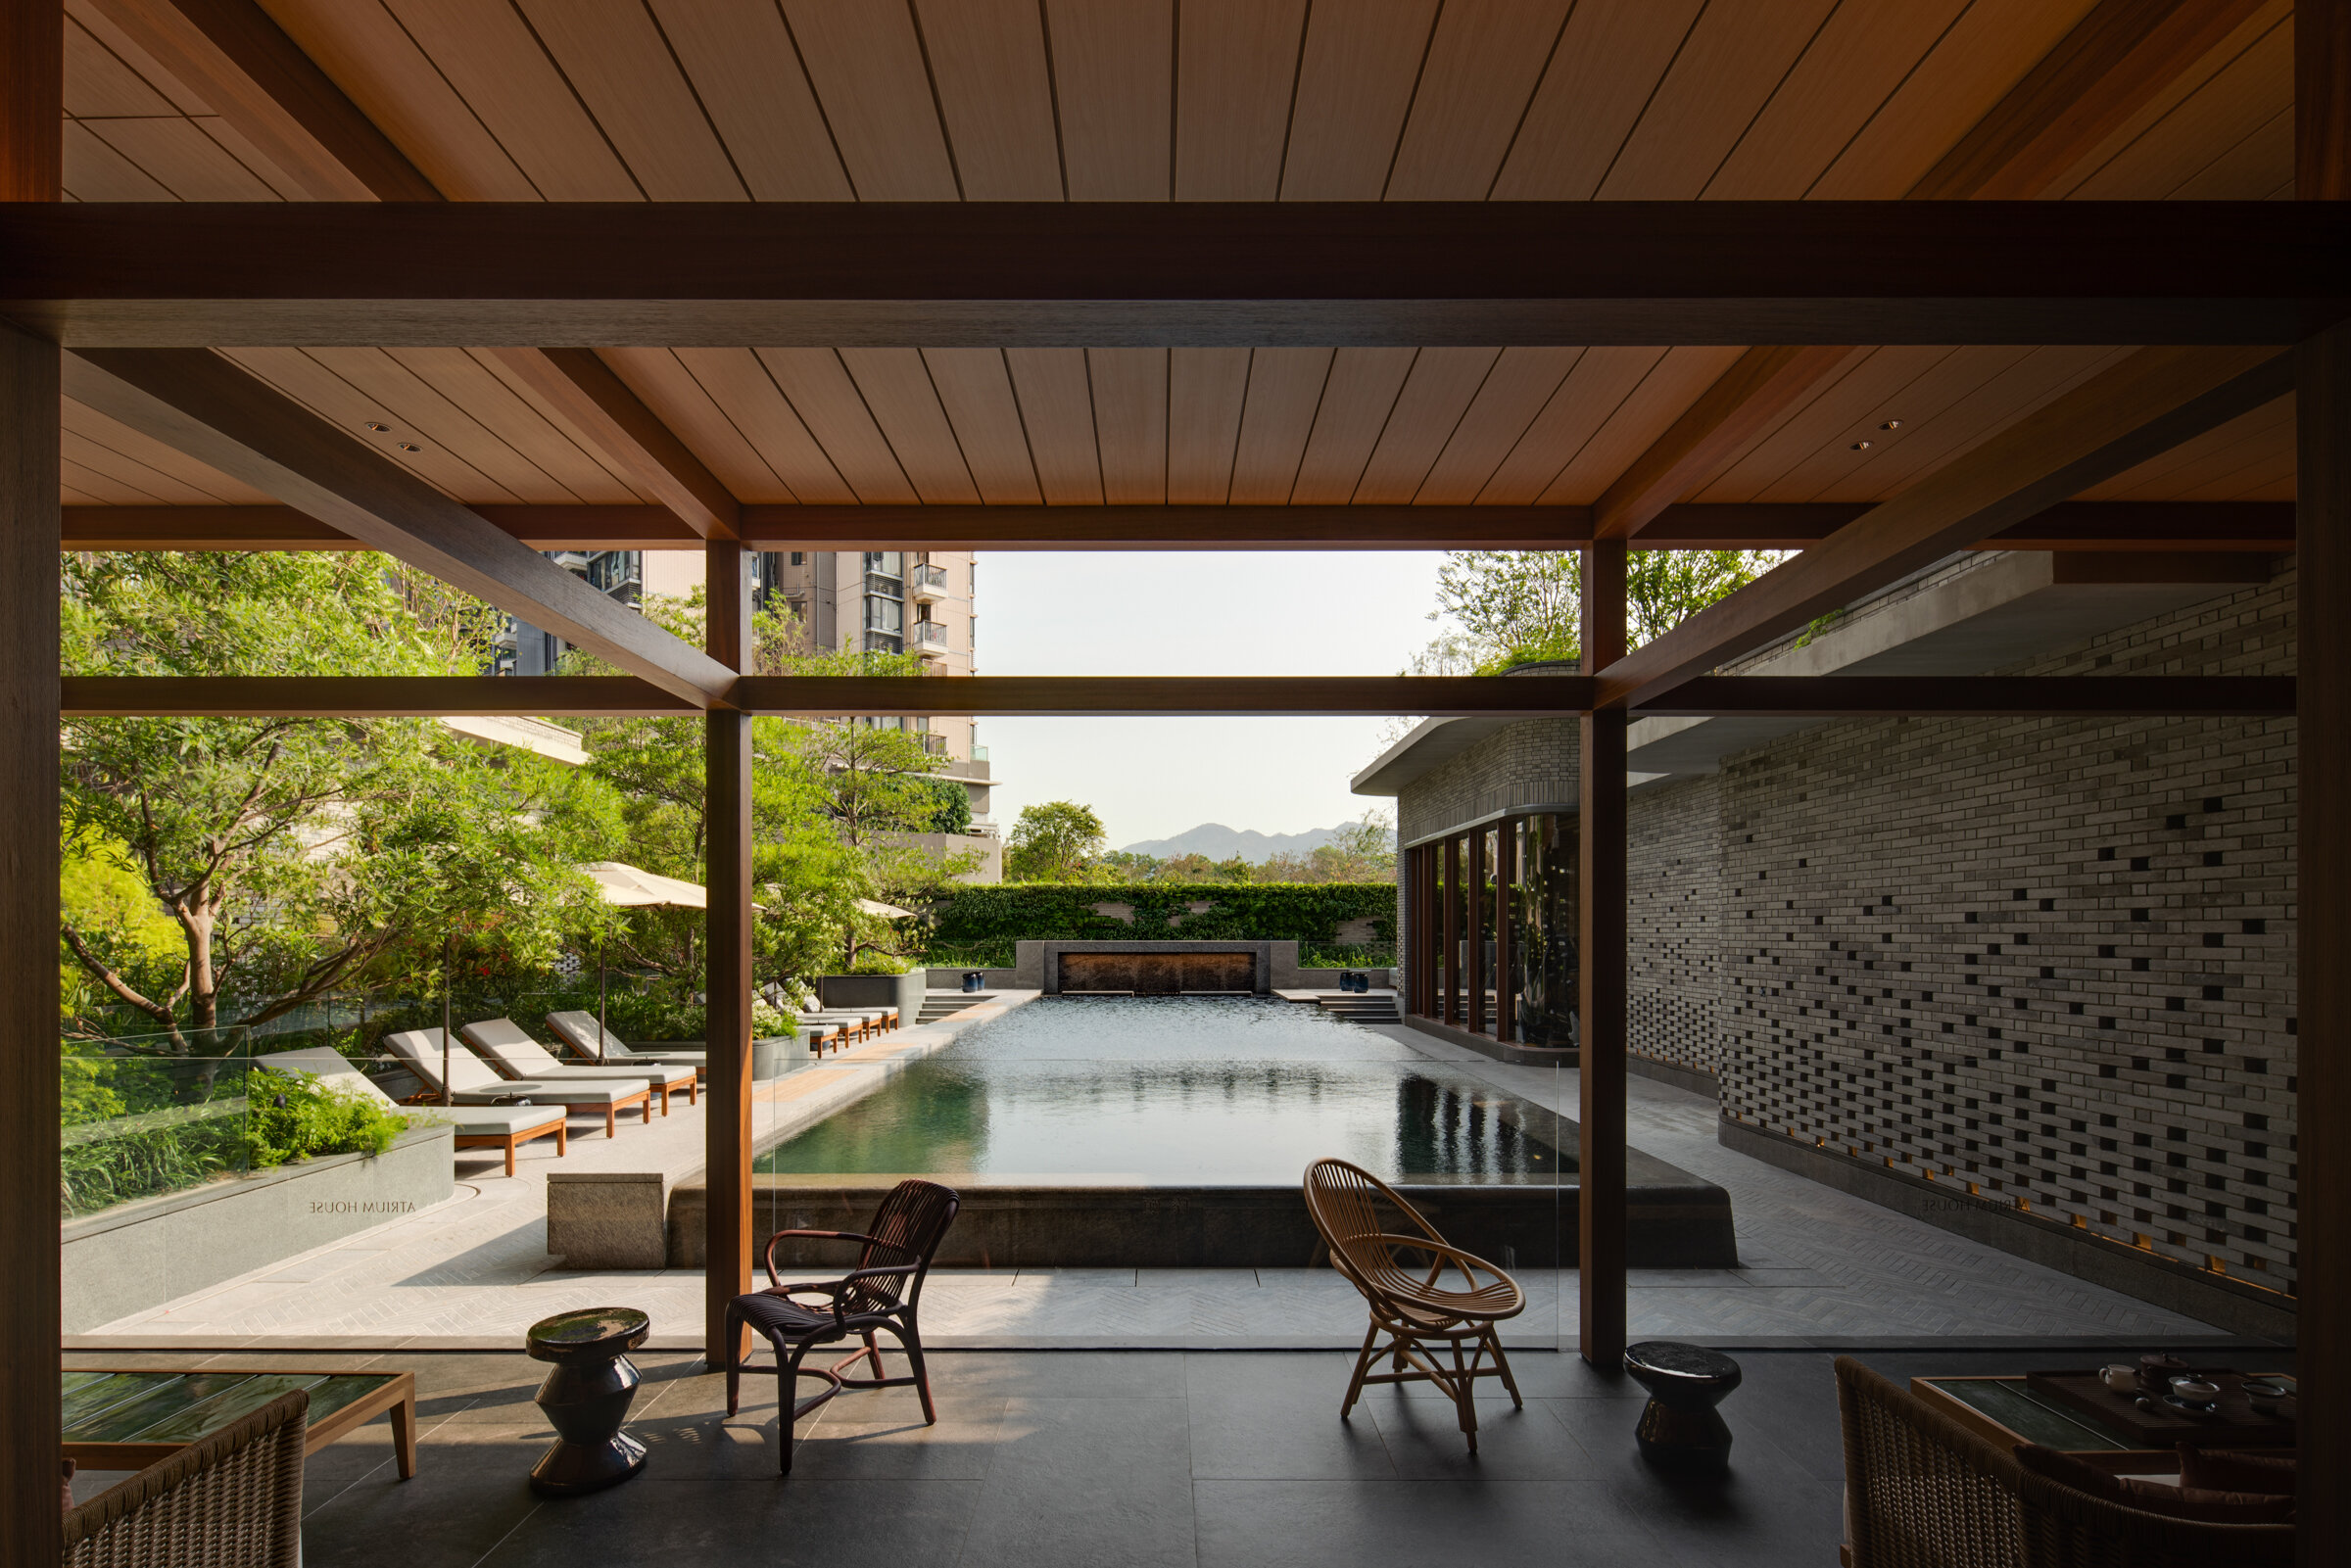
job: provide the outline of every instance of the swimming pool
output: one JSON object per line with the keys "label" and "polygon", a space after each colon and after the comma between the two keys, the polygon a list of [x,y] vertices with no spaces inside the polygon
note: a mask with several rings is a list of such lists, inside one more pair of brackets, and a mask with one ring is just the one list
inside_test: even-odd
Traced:
{"label": "swimming pool", "polygon": [[754,1168],[795,1180],[924,1173],[1017,1185],[1295,1186],[1312,1159],[1338,1155],[1393,1181],[1549,1185],[1573,1169],[1571,1125],[1551,1113],[1320,1010],[1269,997],[1043,997],[1013,1009],[919,1063],[871,1095],[764,1152]]}

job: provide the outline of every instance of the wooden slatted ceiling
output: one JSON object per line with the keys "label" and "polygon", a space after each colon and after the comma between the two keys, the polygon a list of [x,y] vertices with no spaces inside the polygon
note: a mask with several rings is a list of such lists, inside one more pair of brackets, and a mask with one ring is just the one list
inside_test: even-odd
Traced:
{"label": "wooden slatted ceiling", "polygon": [[[2090,0],[263,0],[266,10],[444,191],[457,199],[866,200],[1892,197],[1907,187],[2081,18]],[[1728,350],[1401,350],[1339,351],[611,351],[605,357],[745,501],[1592,501],[1731,361]],[[1962,450],[2087,371],[2096,353],[1895,349],[1860,356],[1754,439],[1703,499],[1882,499],[1937,454]],[[461,499],[639,499],[495,367],[454,349],[439,356],[248,356],[347,429],[382,417],[426,450],[402,458]],[[2288,0],[2271,0],[2052,191],[2081,198],[2273,195],[2289,175]],[[106,23],[93,0],[73,0],[68,173],[107,199],[230,199],[294,188]]]}

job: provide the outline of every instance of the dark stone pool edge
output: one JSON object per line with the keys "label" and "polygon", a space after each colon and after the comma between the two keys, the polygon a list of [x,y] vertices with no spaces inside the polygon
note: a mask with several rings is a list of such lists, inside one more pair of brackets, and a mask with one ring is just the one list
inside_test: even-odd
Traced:
{"label": "dark stone pool edge", "polygon": [[[1319,1262],[1317,1239],[1298,1187],[978,1185],[962,1188],[963,1207],[937,1260],[940,1267],[1303,1267]],[[1578,1190],[1572,1181],[1558,1186],[1404,1184],[1401,1190],[1454,1245],[1510,1268],[1572,1267],[1577,1254]],[[1724,1189],[1634,1151],[1628,1154],[1628,1262],[1638,1268],[1731,1268],[1738,1264],[1729,1195]],[[777,1229],[856,1230],[869,1219],[890,1180],[856,1186],[815,1185],[791,1175],[755,1175],[753,1246],[760,1257]],[[706,1188],[696,1181],[672,1188],[668,1211],[668,1264],[679,1269],[700,1267],[704,1260]],[[854,1261],[841,1244],[791,1243],[777,1253],[780,1265],[838,1271]]]}

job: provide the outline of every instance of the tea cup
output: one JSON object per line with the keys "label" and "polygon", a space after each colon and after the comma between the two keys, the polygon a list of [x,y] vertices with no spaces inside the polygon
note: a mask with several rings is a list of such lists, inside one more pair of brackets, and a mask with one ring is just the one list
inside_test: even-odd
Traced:
{"label": "tea cup", "polygon": [[2210,1403],[2218,1400],[2221,1390],[2217,1384],[2192,1376],[2174,1376],[2170,1381],[2172,1392],[2181,1400],[2200,1403]]}
{"label": "tea cup", "polygon": [[2131,1394],[2137,1386],[2137,1372],[2135,1368],[2125,1364],[2117,1363],[2103,1366],[2098,1374],[2102,1385],[2112,1392],[2120,1394]]}

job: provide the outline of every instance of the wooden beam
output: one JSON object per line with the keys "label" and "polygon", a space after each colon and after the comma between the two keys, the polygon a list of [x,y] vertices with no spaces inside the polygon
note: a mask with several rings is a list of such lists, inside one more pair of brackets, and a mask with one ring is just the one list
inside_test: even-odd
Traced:
{"label": "wooden beam", "polygon": [[2291,356],[2260,349],[2163,348],[2141,350],[1929,475],[1806,550],[1635,651],[1604,678],[1600,700],[1606,705],[1648,702],[1680,683],[1960,548],[1965,547],[2281,395],[2292,379]]}
{"label": "wooden beam", "polygon": [[741,504],[729,490],[590,348],[512,348],[494,351],[498,358],[552,405],[557,414],[597,450],[613,458],[636,484],[702,539],[739,538]]}
{"label": "wooden beam", "polygon": [[68,356],[67,395],[176,450],[188,453],[468,593],[700,706],[719,699],[735,678],[732,671],[588,586],[413,475],[216,355],[197,350],[101,350]]}
{"label": "wooden beam", "polygon": [[[2351,634],[2342,607],[2351,596],[2351,328],[2338,327],[2300,346],[2296,354],[2297,444],[2297,784],[2296,1082],[2292,1117],[2301,1130],[2294,1236],[2299,1312],[2309,1329],[2299,1337],[2298,1369],[2310,1394],[2299,1424],[2297,1559],[2302,1568],[2331,1566],[2351,1529],[2351,1354],[2338,1328],[2351,1316],[2351,1157],[2342,1130],[2351,1118],[2351,984],[2340,957],[2351,943]],[[2295,7],[2297,196],[2303,203],[2340,205],[2351,200],[2351,0],[2299,0]]]}
{"label": "wooden beam", "polygon": [[875,714],[917,716],[1310,715],[1571,716],[1587,707],[1592,683],[1581,676],[1448,677],[941,677],[919,678],[744,678],[733,691],[734,704],[749,712],[819,715]]}
{"label": "wooden beam", "polygon": [[[752,719],[747,712],[714,710],[704,716],[706,887],[706,1081],[707,1085],[705,1255],[706,1358],[715,1369],[742,1351],[742,1337],[729,1344],[724,1320],[728,1304],[752,1286],[753,1214],[751,1210],[753,915],[751,905],[753,824]],[[706,650],[715,661],[737,672],[751,669],[752,634],[749,562],[743,547],[716,540],[705,549]]]}
{"label": "wooden beam", "polygon": [[[1579,1350],[1587,1363],[1612,1374],[1620,1367],[1627,1336],[1626,1062],[1628,849],[1625,779],[1628,716],[1621,708],[1585,713],[1579,721],[1578,1033],[1578,1242]],[[1583,668],[1600,681],[1624,657],[1627,640],[1625,546],[1621,541],[1603,541],[1586,549],[1581,577],[1581,643]]]}
{"label": "wooden beam", "polygon": [[2288,343],[2351,312],[2351,214],[2323,203],[1795,202],[1049,204],[28,204],[0,211],[0,310],[77,345],[1515,345],[1788,343]]}
{"label": "wooden beam", "polygon": [[253,0],[91,0],[97,10],[196,92],[313,199],[327,201],[431,202],[443,195]]}
{"label": "wooden beam", "polygon": [[[1578,506],[919,506],[755,505],[741,508],[744,543],[762,549],[952,548],[1134,550],[1567,549],[1590,542],[1590,509]],[[2293,548],[2293,502],[2062,502],[1970,547],[2098,552],[2285,552]],[[69,506],[64,509],[64,548],[84,550],[354,549],[367,546],[332,527],[285,506]],[[1669,507],[1633,542],[1634,549],[1799,549],[1819,542],[1872,508],[1869,502],[1679,504]],[[469,508],[534,549],[700,549],[703,541],[665,507],[647,505],[479,505]]]}
{"label": "wooden beam", "polygon": [[1923,717],[1928,716],[2025,716],[2079,717],[2287,715],[2296,711],[2293,677],[2161,677],[1712,676],[1692,679],[1634,710],[1637,716]]}
{"label": "wooden beam", "polygon": [[171,716],[353,717],[526,716],[530,717],[654,716],[691,714],[701,709],[638,677],[68,677],[62,681],[63,713],[70,717]]}
{"label": "wooden beam", "polygon": [[[25,959],[0,985],[0,1568],[50,1568],[61,1560],[57,1471],[60,1424],[61,1259],[58,1202],[60,1124],[58,998],[49,963],[59,944],[59,711],[55,701],[61,614],[55,570],[47,561],[60,517],[60,355],[56,345],[0,325],[0,789],[14,806],[0,834],[0,940]],[[0,0],[0,200],[26,205],[58,203],[62,195],[63,15],[57,0]]]}
{"label": "wooden beam", "polygon": [[[2034,199],[2257,10],[2263,0],[2102,0],[1907,193],[1910,200]],[[1599,538],[1639,536],[1667,504],[1699,491],[1781,415],[1796,407],[1861,351],[1831,346],[1751,348],[1610,485],[1595,508]]]}

